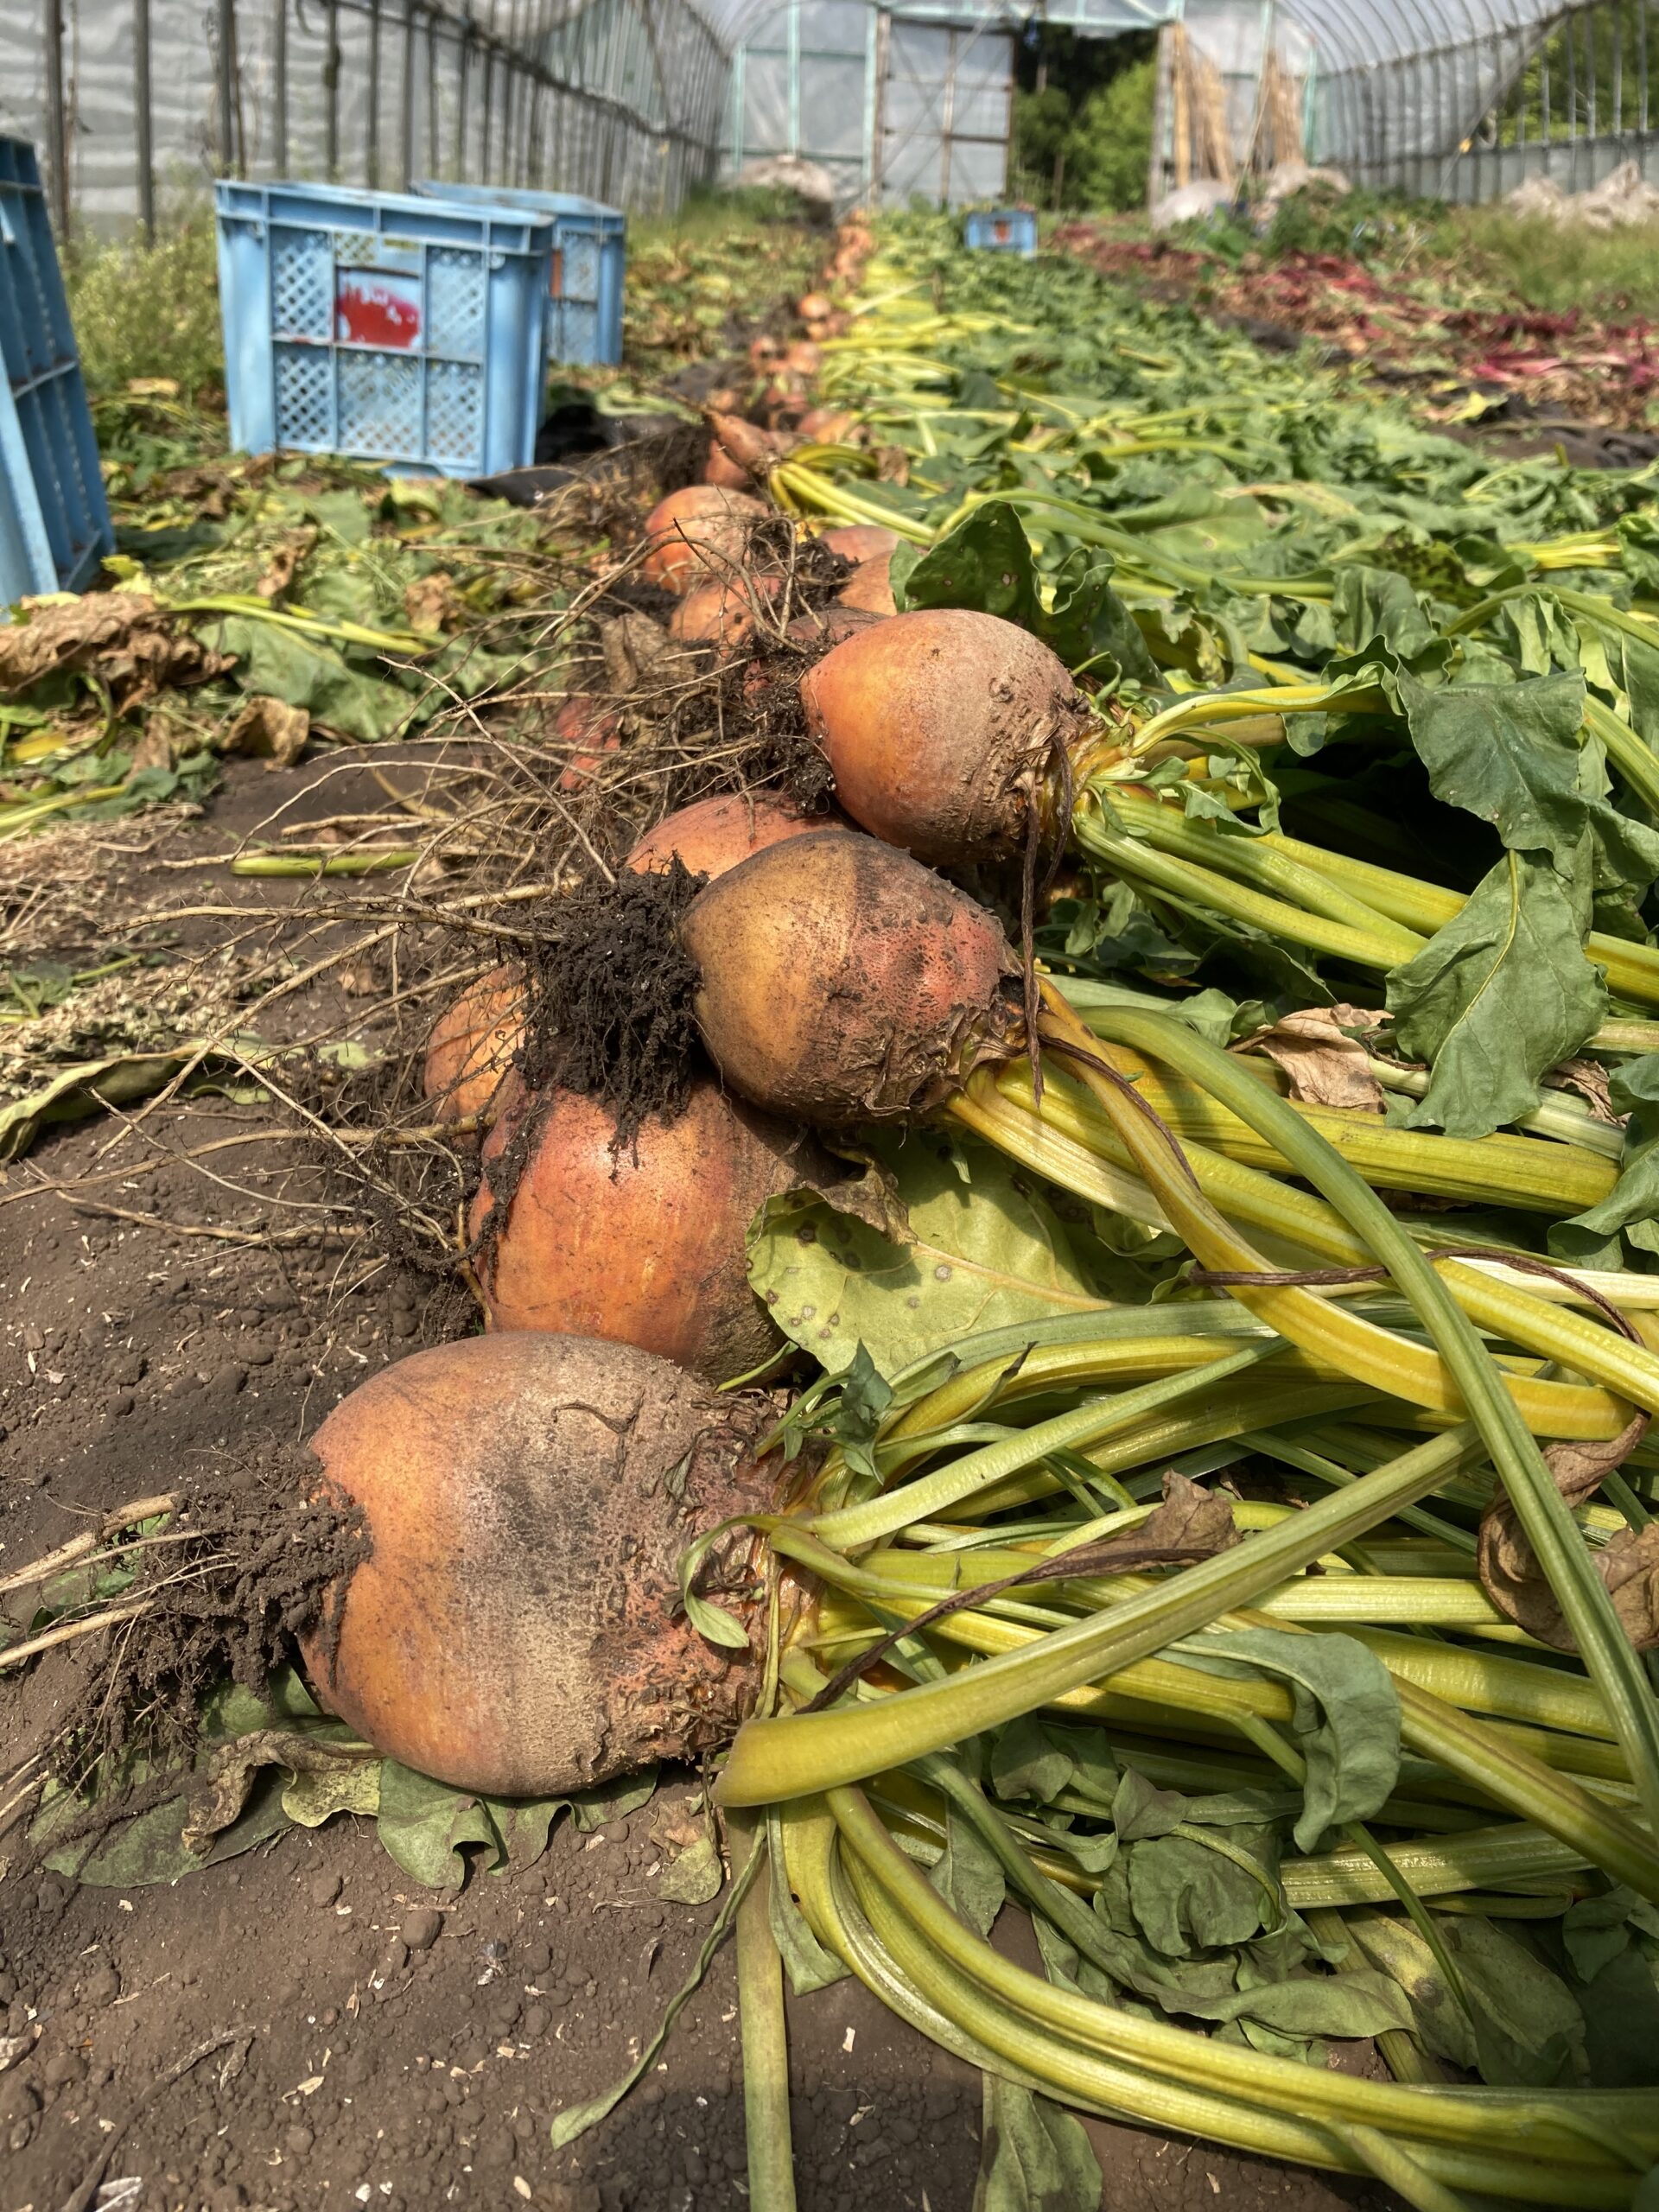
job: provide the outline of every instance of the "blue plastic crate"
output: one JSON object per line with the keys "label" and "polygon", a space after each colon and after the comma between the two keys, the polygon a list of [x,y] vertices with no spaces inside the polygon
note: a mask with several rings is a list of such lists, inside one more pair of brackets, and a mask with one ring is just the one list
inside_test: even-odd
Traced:
{"label": "blue plastic crate", "polygon": [[1033,210],[997,208],[971,212],[964,220],[964,241],[969,249],[1007,251],[1030,257],[1038,251],[1038,220]]}
{"label": "blue plastic crate", "polygon": [[550,362],[582,365],[618,365],[622,359],[626,219],[623,212],[583,196],[515,188],[450,185],[428,181],[417,182],[416,191],[471,206],[501,204],[547,215],[554,223],[554,253],[550,278],[547,356]]}
{"label": "blue plastic crate", "polygon": [[216,185],[219,275],[232,442],[241,449],[327,452],[379,461],[397,471],[472,478],[531,464],[541,411],[553,226],[507,208],[467,208],[425,198],[296,183],[254,184],[224,179]]}
{"label": "blue plastic crate", "polygon": [[113,548],[113,537],[87,401],[34,149],[23,140],[0,136],[0,613],[25,595],[82,588]]}

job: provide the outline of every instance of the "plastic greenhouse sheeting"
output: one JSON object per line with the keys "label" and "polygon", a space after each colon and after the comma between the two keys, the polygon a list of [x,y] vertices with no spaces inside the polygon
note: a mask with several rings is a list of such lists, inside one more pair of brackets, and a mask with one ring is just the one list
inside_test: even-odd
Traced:
{"label": "plastic greenhouse sheeting", "polygon": [[[728,48],[690,0],[411,0],[405,8],[356,0],[314,6],[302,0],[149,0],[151,179],[160,206],[229,170],[256,180],[285,175],[395,189],[420,175],[587,193],[613,204],[647,211],[677,205],[689,187],[712,175],[729,68]],[[64,114],[70,201],[75,219],[105,232],[126,229],[144,210],[140,181],[139,78],[134,0],[64,0]],[[47,160],[53,138],[44,14],[38,0],[0,0],[0,130],[34,138]],[[233,23],[233,66],[222,99],[219,55],[220,24]]]}

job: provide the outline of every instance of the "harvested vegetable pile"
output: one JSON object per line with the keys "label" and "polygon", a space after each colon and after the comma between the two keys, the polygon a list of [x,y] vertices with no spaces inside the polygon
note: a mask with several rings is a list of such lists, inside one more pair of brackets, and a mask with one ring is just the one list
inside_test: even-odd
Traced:
{"label": "harvested vegetable pile", "polygon": [[[369,1546],[331,1585],[305,1662],[336,1739],[452,1788],[494,1841],[660,1757],[709,1758],[732,1827],[753,2207],[793,2205],[783,1997],[855,1973],[901,2017],[988,2073],[985,2203],[1092,2203],[1100,2184],[1080,2111],[1375,2179],[1426,2212],[1482,2200],[1645,2209],[1659,2155],[1659,512],[1642,477],[1490,460],[1179,310],[1135,305],[1082,265],[963,257],[925,219],[845,239],[817,332],[817,410],[767,391],[765,429],[714,410],[709,486],[673,492],[563,643],[639,584],[665,594],[605,643],[617,745],[594,743],[577,824],[598,868],[537,883],[519,849],[467,921],[477,977],[433,1038],[414,1136],[481,1147],[466,1231],[428,1193],[423,1225],[456,1243],[495,1325],[377,1375],[316,1431],[312,1480]],[[684,676],[630,693],[616,671],[646,636],[674,640]],[[615,2093],[559,2115],[555,2142],[573,2141],[657,2062],[652,2041]],[[988,1939],[1004,1907],[1030,1918],[1024,1959]],[[534,817],[490,798],[515,839]]]}

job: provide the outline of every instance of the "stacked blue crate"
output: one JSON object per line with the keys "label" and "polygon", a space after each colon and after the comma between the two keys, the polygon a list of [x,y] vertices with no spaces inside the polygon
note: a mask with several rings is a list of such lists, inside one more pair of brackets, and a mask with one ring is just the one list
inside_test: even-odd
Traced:
{"label": "stacked blue crate", "polygon": [[226,180],[218,183],[219,260],[232,440],[243,451],[321,451],[378,461],[397,470],[472,478],[531,464],[541,413],[554,228],[547,220],[503,207],[464,207],[431,199],[296,183],[251,184]]}
{"label": "stacked blue crate", "polygon": [[500,204],[546,215],[554,225],[554,254],[550,275],[548,357],[550,363],[575,365],[620,365],[622,356],[626,219],[623,212],[581,195],[507,188],[486,188],[423,181],[415,187],[419,193],[472,206]]}
{"label": "stacked blue crate", "polygon": [[0,611],[27,595],[84,588],[114,545],[87,400],[34,149],[22,140],[0,136]]}

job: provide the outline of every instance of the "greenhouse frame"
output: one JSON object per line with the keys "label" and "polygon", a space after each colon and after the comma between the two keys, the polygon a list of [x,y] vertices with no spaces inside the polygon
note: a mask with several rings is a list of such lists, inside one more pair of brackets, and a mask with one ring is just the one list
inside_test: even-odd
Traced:
{"label": "greenhouse frame", "polygon": [[[1659,66],[1650,0],[1046,0],[1034,7],[968,0],[0,0],[0,128],[35,139],[48,168],[58,227],[153,226],[168,194],[218,174],[307,176],[396,189],[421,176],[580,191],[634,210],[671,210],[691,189],[781,154],[823,165],[840,203],[981,203],[1007,190],[1016,46],[1036,23],[1104,39],[1150,30],[1188,56],[1217,88],[1223,143],[1205,175],[1260,167],[1268,91],[1298,118],[1299,155],[1363,183],[1464,200],[1492,199],[1536,173],[1581,190],[1625,162],[1656,168],[1650,69]],[[1179,180],[1170,100],[1161,100],[1150,188]]]}

